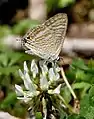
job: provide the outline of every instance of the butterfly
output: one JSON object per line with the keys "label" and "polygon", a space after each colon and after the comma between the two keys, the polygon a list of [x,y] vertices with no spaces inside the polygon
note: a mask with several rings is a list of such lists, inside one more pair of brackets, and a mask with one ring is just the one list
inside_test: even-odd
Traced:
{"label": "butterfly", "polygon": [[26,50],[25,52],[32,55],[35,55],[47,61],[52,61],[58,59],[59,57],[60,52],[63,45],[64,40],[67,28],[68,19],[66,14],[64,13],[59,13],[45,21],[43,24],[37,26],[37,27],[30,30],[26,34],[21,40],[21,44],[24,49]]}

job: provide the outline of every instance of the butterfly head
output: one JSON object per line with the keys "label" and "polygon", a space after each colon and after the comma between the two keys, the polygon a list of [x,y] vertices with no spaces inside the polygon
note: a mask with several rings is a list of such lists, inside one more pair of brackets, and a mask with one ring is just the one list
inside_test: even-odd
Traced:
{"label": "butterfly head", "polygon": [[26,50],[27,50],[26,45],[27,42],[28,44],[28,40],[31,38],[29,37],[23,37],[21,40],[21,47]]}

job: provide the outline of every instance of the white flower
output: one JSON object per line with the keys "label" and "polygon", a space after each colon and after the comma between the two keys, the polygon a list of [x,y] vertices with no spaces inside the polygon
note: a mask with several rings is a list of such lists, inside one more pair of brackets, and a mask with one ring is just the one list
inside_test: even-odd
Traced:
{"label": "white flower", "polygon": [[60,90],[62,85],[61,83],[60,85],[57,85],[59,86],[55,89],[53,91],[54,94],[60,94]]}
{"label": "white flower", "polygon": [[32,92],[34,91],[30,92],[32,91],[23,91],[23,90],[20,86],[15,84],[15,91],[17,95],[17,99],[24,100],[22,101],[27,102],[31,100],[33,100],[31,99],[35,96],[38,96],[40,92],[38,91]]}
{"label": "white flower", "polygon": [[40,88],[43,90],[48,90],[49,84],[48,86],[48,82],[46,76],[45,76],[41,74],[40,75]]}
{"label": "white flower", "polygon": [[[59,72],[60,70],[58,66],[55,66],[57,65],[53,63],[51,68],[48,68],[46,63],[44,62],[40,63],[39,66],[39,70],[37,64],[36,65],[35,60],[32,60],[31,65],[31,69],[30,67],[31,72],[29,70],[27,66],[26,62],[24,62],[24,72],[22,72],[19,68],[19,74],[22,79],[24,83],[25,89],[23,90],[19,85],[15,85],[15,90],[17,95],[17,99],[21,99],[23,101],[27,103],[30,101],[32,103],[30,103],[31,105],[30,106],[34,108],[34,115],[37,110],[38,112],[37,107],[38,106],[39,108],[40,103],[41,103],[43,107],[43,112],[44,116],[43,119],[46,119],[47,115],[47,107],[46,107],[48,103],[47,100],[49,101],[50,96],[52,101],[53,100],[55,94],[55,96],[61,95],[60,94],[61,84],[56,83],[59,79],[60,77]],[[46,96],[48,93],[49,97],[49,98]],[[41,102],[40,101],[40,99],[42,99]],[[29,75],[30,72],[31,74]]]}
{"label": "white flower", "polygon": [[18,99],[25,102],[26,103],[30,101],[31,99],[32,98],[22,97],[17,97],[17,99]]}
{"label": "white flower", "polygon": [[24,73],[29,71],[25,60],[24,63],[24,70],[25,72]]}
{"label": "white flower", "polygon": [[48,72],[48,69],[46,64],[43,64],[43,66],[41,66],[42,74],[44,76],[46,76]]}
{"label": "white flower", "polygon": [[36,76],[38,73],[38,68],[36,62],[35,64],[35,60],[32,60],[31,65],[31,71],[33,75],[33,78],[36,78]]}
{"label": "white flower", "polygon": [[61,83],[58,87],[53,90],[48,90],[48,93],[51,94],[60,94],[60,89],[62,85]]}
{"label": "white flower", "polygon": [[19,96],[23,96],[24,94],[23,90],[21,86],[15,84],[15,91],[18,97]]}
{"label": "white flower", "polygon": [[20,69],[19,68],[19,73],[23,81],[24,81],[24,85],[26,89],[31,91],[34,92],[36,91],[36,87],[35,86],[30,78],[29,74],[26,72],[24,72],[24,75]]}
{"label": "white flower", "polygon": [[24,81],[24,75],[20,69],[19,70],[19,74],[23,81]]}
{"label": "white flower", "polygon": [[57,81],[60,77],[59,73],[55,72],[53,68],[50,68],[49,71],[48,76],[50,80],[50,82],[52,82]]}

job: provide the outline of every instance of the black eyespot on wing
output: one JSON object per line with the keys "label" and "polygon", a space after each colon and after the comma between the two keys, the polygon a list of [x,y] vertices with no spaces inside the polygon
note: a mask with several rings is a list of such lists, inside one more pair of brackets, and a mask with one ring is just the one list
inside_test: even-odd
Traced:
{"label": "black eyespot on wing", "polygon": [[27,43],[27,39],[25,38],[23,39],[24,43]]}

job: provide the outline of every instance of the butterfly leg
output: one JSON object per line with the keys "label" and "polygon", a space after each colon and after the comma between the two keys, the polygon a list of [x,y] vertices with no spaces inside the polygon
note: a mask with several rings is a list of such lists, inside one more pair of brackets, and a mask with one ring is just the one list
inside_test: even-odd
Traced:
{"label": "butterfly leg", "polygon": [[35,55],[34,54],[31,50],[27,50],[27,51],[24,52],[31,55]]}

